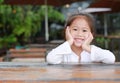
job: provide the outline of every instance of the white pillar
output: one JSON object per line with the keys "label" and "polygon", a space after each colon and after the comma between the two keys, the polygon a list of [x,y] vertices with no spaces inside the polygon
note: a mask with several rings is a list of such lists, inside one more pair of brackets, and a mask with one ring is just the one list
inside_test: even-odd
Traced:
{"label": "white pillar", "polygon": [[48,11],[47,4],[47,0],[45,0],[45,41],[49,41],[49,37],[48,24]]}

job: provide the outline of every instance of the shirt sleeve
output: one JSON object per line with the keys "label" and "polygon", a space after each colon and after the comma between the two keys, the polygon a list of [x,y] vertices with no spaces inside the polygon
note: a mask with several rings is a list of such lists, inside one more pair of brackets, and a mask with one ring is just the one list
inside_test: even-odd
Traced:
{"label": "shirt sleeve", "polygon": [[94,45],[91,45],[91,59],[93,62],[97,62],[110,63],[110,64],[115,62],[115,56],[111,51],[100,48]]}
{"label": "shirt sleeve", "polygon": [[51,64],[57,64],[62,63],[63,59],[63,56],[66,54],[70,54],[71,53],[71,49],[69,43],[67,41],[57,47],[51,51],[50,51],[46,57],[47,62]]}

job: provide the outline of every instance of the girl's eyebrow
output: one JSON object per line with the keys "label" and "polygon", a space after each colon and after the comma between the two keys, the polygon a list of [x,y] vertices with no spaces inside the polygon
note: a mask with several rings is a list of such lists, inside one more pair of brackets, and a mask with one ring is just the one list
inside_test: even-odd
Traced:
{"label": "girl's eyebrow", "polygon": [[73,26],[71,27],[79,27],[75,25]]}
{"label": "girl's eyebrow", "polygon": [[90,28],[85,26],[81,28],[89,29]]}
{"label": "girl's eyebrow", "polygon": [[88,29],[90,28],[83,27],[83,29]]}
{"label": "girl's eyebrow", "polygon": [[77,26],[73,26],[70,28],[79,28]]}

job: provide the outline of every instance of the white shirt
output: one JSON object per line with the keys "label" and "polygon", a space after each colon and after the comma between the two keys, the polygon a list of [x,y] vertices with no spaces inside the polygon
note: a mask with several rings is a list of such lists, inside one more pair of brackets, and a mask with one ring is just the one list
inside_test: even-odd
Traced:
{"label": "white shirt", "polygon": [[79,61],[79,56],[77,55],[72,51],[70,46],[68,42],[67,41],[65,42],[54,49],[50,52],[48,54],[46,58],[47,62],[51,64],[57,64],[69,62],[76,62],[74,63],[83,62],[87,63],[90,62],[97,62],[110,63],[114,63],[115,61],[115,57],[113,53],[108,50],[102,49],[94,45],[91,45],[91,53],[89,53],[85,51],[83,51],[80,55],[80,56],[81,57]]}

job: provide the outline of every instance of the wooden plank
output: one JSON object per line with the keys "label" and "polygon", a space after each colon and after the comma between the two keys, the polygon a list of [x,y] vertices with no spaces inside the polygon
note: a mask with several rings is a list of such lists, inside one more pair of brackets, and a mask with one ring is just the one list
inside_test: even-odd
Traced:
{"label": "wooden plank", "polygon": [[7,57],[6,55],[6,60],[9,61],[13,58],[45,58],[46,56],[46,51],[48,51],[44,48],[31,48],[29,49],[10,49],[8,52]]}
{"label": "wooden plank", "polygon": [[8,51],[13,52],[46,52],[46,49],[44,48],[32,48],[30,49],[11,49]]}
{"label": "wooden plank", "polygon": [[56,65],[49,65],[49,64],[45,62],[41,63],[26,63],[14,62],[8,63],[10,62],[3,62],[5,63],[0,63],[0,83],[15,83],[13,82],[20,83],[54,83],[120,83],[120,63],[111,64],[95,63],[90,63],[86,64],[84,63],[80,63],[74,64],[76,63],[68,64],[68,63]]}
{"label": "wooden plank", "polygon": [[11,53],[9,57],[14,58],[21,58],[19,57],[24,58],[44,58],[45,57],[45,53],[34,53],[30,54],[26,53],[25,54],[21,53],[17,54],[19,53]]}

